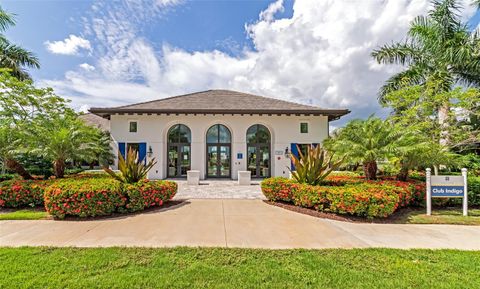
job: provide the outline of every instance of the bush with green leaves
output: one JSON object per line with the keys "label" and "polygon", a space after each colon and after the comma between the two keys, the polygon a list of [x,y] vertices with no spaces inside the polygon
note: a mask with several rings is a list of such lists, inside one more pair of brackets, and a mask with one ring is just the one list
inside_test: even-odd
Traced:
{"label": "bush with green leaves", "polygon": [[127,183],[132,184],[136,183],[146,178],[148,173],[151,169],[156,163],[155,158],[151,159],[148,163],[145,163],[144,160],[140,160],[138,152],[130,147],[125,157],[119,153],[118,167],[120,174],[115,173],[114,171],[107,167],[104,168],[105,171],[114,178],[123,183]]}
{"label": "bush with green leaves", "polygon": [[304,183],[312,185],[317,185],[322,183],[326,177],[340,166],[343,161],[343,159],[333,162],[333,154],[328,155],[328,152],[318,145],[316,146],[308,145],[306,154],[303,154],[297,144],[297,150],[299,153],[299,158],[292,154],[291,159],[295,167],[295,171],[290,169],[293,179],[300,183]]}

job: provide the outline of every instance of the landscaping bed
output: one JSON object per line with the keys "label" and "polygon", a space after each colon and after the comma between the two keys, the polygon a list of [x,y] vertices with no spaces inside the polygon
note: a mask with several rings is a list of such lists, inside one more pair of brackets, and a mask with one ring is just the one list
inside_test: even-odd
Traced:
{"label": "landscaping bed", "polygon": [[425,188],[423,183],[414,181],[408,182],[401,182],[390,180],[366,181],[360,177],[344,176],[334,176],[326,178],[325,185],[314,186],[306,184],[301,184],[291,179],[281,178],[270,178],[263,181],[261,185],[262,191],[269,201],[277,202],[280,201],[293,204],[300,207],[312,209],[322,212],[356,216],[370,219],[375,218],[385,218],[393,214],[397,209],[411,205],[418,205],[424,203],[424,194]]}
{"label": "landscaping bed", "polygon": [[434,250],[355,249],[301,250],[276,250],[209,248],[81,248],[22,247],[24,248],[0,248],[0,287],[11,287],[13,283],[17,288],[433,288],[476,288],[478,284],[478,268],[480,264],[480,251]]}
{"label": "landscaping bed", "polygon": [[62,219],[67,216],[71,216],[83,218],[142,211],[147,208],[160,206],[173,198],[177,191],[177,184],[169,181],[153,181],[145,180],[132,184],[124,184],[104,174],[81,174],[74,177],[53,180],[39,181],[11,180],[0,182],[0,207],[9,208],[18,208],[44,206],[47,213],[55,218]]}

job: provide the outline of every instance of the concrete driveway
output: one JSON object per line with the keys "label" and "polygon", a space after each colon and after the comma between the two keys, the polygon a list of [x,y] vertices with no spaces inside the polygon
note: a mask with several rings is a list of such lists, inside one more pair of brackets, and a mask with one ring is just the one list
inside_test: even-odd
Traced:
{"label": "concrete driveway", "polygon": [[0,221],[0,246],[21,246],[28,245],[97,247],[98,246],[146,246],[151,247],[192,246],[239,247],[252,248],[348,248],[379,247],[404,248],[435,248],[480,249],[480,227],[472,226],[430,225],[366,224],[351,223],[322,219],[300,214],[266,204],[260,200],[220,200],[199,199],[186,201],[171,207],[129,216],[91,221]]}

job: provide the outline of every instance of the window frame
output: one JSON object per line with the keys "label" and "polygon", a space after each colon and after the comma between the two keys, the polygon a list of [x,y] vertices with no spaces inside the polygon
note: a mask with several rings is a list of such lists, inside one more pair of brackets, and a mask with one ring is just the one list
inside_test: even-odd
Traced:
{"label": "window frame", "polygon": [[[128,121],[129,127],[128,125],[129,133],[137,133],[138,131],[138,121],[136,120],[130,120]],[[135,131],[132,131],[132,124],[135,123]]]}
{"label": "window frame", "polygon": [[[301,121],[300,124],[300,133],[303,134],[308,134],[309,132],[309,126],[310,126],[308,121]],[[303,127],[304,129],[303,125],[306,125],[306,131],[303,131]]]}

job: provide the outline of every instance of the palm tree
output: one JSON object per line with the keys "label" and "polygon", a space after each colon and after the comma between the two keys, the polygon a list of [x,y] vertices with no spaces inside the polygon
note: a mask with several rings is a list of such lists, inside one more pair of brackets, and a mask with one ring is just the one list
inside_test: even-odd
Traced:
{"label": "palm tree", "polygon": [[351,163],[362,163],[366,178],[374,181],[377,177],[377,161],[386,160],[395,149],[396,141],[399,139],[400,133],[393,129],[392,125],[388,122],[382,120],[372,115],[367,120],[354,120],[350,122],[343,128],[341,128],[334,138],[328,139],[324,144],[327,149],[345,157]]}
{"label": "palm tree", "polygon": [[26,70],[26,67],[38,69],[40,66],[38,58],[31,52],[26,50],[21,47],[10,42],[3,33],[11,26],[15,25],[15,20],[13,15],[5,11],[0,7],[0,67],[11,69],[11,74],[21,80],[30,79],[30,76]]}
{"label": "palm tree", "polygon": [[32,130],[36,133],[35,142],[37,148],[31,152],[36,153],[52,161],[54,171],[54,175],[58,178],[63,178],[67,163],[69,162],[94,159],[97,155],[100,135],[98,129],[89,126],[77,118],[75,114],[67,111],[65,116],[58,116],[49,120],[38,121],[38,126]]}

